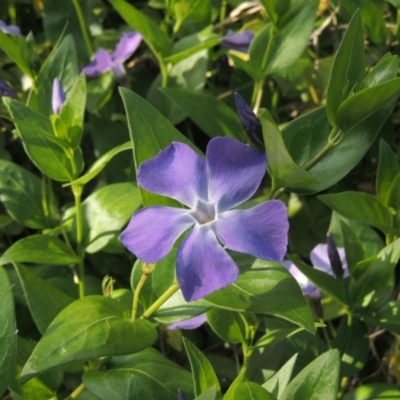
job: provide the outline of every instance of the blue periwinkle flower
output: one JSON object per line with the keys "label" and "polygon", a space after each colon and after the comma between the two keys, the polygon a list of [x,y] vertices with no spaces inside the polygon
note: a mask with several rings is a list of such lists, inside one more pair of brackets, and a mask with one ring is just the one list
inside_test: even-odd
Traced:
{"label": "blue periwinkle flower", "polygon": [[193,330],[197,328],[207,321],[206,316],[205,314],[201,314],[197,316],[189,319],[177,322],[170,324],[167,329],[170,330],[180,329],[189,330]]}
{"label": "blue periwinkle flower", "polygon": [[226,36],[222,38],[221,42],[221,46],[225,48],[242,52],[247,53],[249,49],[251,43],[254,38],[253,32],[246,30],[240,32],[235,35],[230,29]]}
{"label": "blue periwinkle flower", "polygon": [[10,34],[18,36],[22,36],[21,33],[20,29],[18,26],[12,25],[7,25],[4,21],[0,20],[0,30],[4,32],[6,34]]}
{"label": "blue periwinkle flower", "polygon": [[343,265],[338,249],[332,236],[328,233],[327,238],[327,248],[328,256],[331,266],[333,272],[338,279],[342,279],[344,275],[344,270]]}
{"label": "blue periwinkle flower", "polygon": [[178,392],[178,400],[186,400],[186,399],[182,391],[179,389]]}
{"label": "blue periwinkle flower", "polygon": [[147,207],[134,214],[126,229],[122,232],[120,239],[124,246],[145,263],[156,263],[167,255],[175,242],[184,232],[188,231],[177,251],[176,269],[177,278],[185,300],[190,301],[199,299],[236,281],[240,270],[224,248],[240,252],[247,253],[259,258],[274,261],[282,261],[286,252],[289,226],[286,206],[280,200],[271,200],[245,210],[231,210],[252,197],[258,188],[265,173],[267,161],[265,154],[228,137],[216,137],[209,142],[205,159],[186,144],[174,142],[155,157],[142,163],[138,169],[137,180],[141,187],[151,192],[170,197],[189,208],[179,208],[160,206]]}
{"label": "blue periwinkle flower", "polygon": [[102,49],[95,52],[93,61],[83,69],[85,73],[88,77],[96,77],[104,73],[112,70],[117,78],[122,80],[126,77],[126,72],[123,64],[137,49],[141,43],[142,37],[137,31],[132,31],[123,34],[114,51],[110,53]]}
{"label": "blue periwinkle flower", "polygon": [[66,99],[66,96],[61,83],[59,79],[55,78],[53,81],[52,96],[52,109],[54,114],[58,115],[60,111],[62,106]]}
{"label": "blue periwinkle flower", "polygon": [[10,85],[3,80],[0,79],[0,95],[3,96],[11,97],[12,98],[17,99],[17,96],[15,92]]}
{"label": "blue periwinkle flower", "polygon": [[235,92],[234,96],[238,115],[243,127],[251,142],[255,147],[262,151],[265,149],[261,123],[251,108],[244,99],[239,93]]}

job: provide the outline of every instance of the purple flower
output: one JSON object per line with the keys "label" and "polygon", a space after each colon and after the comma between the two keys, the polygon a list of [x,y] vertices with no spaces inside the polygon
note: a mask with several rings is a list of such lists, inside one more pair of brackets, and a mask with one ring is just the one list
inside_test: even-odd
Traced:
{"label": "purple flower", "polygon": [[242,52],[247,53],[250,45],[253,39],[254,39],[254,35],[251,31],[245,30],[235,34],[230,30],[229,30],[226,36],[222,38],[221,42],[221,46],[228,49],[236,50]]}
{"label": "purple flower", "polygon": [[19,27],[14,25],[6,25],[6,23],[4,21],[0,20],[0,30],[1,30],[6,34],[10,34],[18,36],[22,36],[21,33],[21,32]]}
{"label": "purple flower", "polygon": [[66,99],[66,96],[61,83],[59,79],[55,78],[53,81],[52,96],[52,109],[54,114],[58,115],[60,111],[62,106]]}
{"label": "purple flower", "polygon": [[122,232],[120,239],[124,246],[144,262],[155,263],[167,255],[178,238],[191,227],[179,246],[177,253],[177,278],[185,300],[190,301],[199,299],[236,281],[239,273],[238,267],[224,248],[246,253],[262,259],[281,261],[286,253],[287,243],[288,222],[286,206],[280,201],[276,200],[265,202],[247,210],[230,210],[252,197],[259,186],[265,172],[267,162],[264,154],[233,139],[226,137],[218,137],[211,140],[208,145],[205,159],[185,144],[174,142],[155,157],[141,164],[137,176],[138,183],[146,190],[176,199],[189,209],[160,206],[152,206],[138,211],[132,218],[127,228]]}
{"label": "purple flower", "polygon": [[123,34],[114,51],[110,53],[102,49],[95,52],[93,61],[83,69],[88,77],[96,77],[104,73],[112,70],[117,78],[122,80],[126,77],[126,72],[123,64],[137,49],[141,43],[142,37],[138,32],[132,31]]}
{"label": "purple flower", "polygon": [[206,322],[206,316],[205,314],[201,314],[197,316],[186,320],[173,323],[169,325],[167,329],[170,330],[180,329],[191,330],[195,329],[202,325],[202,324]]}
{"label": "purple flower", "polygon": [[11,97],[12,98],[17,99],[17,96],[11,86],[4,81],[0,79],[0,95],[3,96]]}

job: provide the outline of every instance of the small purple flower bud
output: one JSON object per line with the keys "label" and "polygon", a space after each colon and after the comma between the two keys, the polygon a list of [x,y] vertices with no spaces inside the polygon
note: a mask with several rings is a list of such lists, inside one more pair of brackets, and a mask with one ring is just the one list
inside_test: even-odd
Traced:
{"label": "small purple flower bud", "polygon": [[53,82],[52,97],[52,109],[54,114],[58,115],[60,111],[62,106],[66,99],[66,96],[60,81],[58,78],[55,78]]}
{"label": "small purple flower bud", "polygon": [[261,124],[253,111],[243,98],[239,93],[235,92],[234,94],[237,112],[240,120],[244,129],[248,136],[251,142],[255,147],[261,151],[265,150]]}
{"label": "small purple flower bud", "polygon": [[186,399],[183,393],[179,388],[178,390],[178,400],[186,400]]}
{"label": "small purple flower bud", "polygon": [[339,254],[337,247],[332,236],[328,233],[327,238],[327,248],[328,256],[331,266],[332,270],[334,273],[337,279],[341,280],[344,276],[344,270],[340,255]]}
{"label": "small purple flower bud", "polygon": [[230,30],[229,30],[226,36],[222,38],[221,42],[221,46],[228,49],[235,50],[246,53],[248,52],[250,44],[254,38],[254,34],[251,31],[245,30],[235,34]]}
{"label": "small purple flower bud", "polygon": [[21,33],[20,29],[18,26],[12,25],[7,25],[4,21],[0,20],[0,30],[2,31],[6,34],[11,34],[17,36],[22,36]]}
{"label": "small purple flower bud", "polygon": [[11,97],[12,98],[17,99],[17,96],[13,89],[12,89],[10,85],[9,85],[4,81],[0,79],[0,95],[3,96]]}

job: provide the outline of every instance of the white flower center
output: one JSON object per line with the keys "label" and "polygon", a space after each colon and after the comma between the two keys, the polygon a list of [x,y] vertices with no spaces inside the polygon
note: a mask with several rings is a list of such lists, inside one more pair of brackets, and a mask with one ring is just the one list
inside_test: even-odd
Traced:
{"label": "white flower center", "polygon": [[217,207],[216,203],[212,203],[204,201],[200,199],[197,199],[195,206],[191,211],[190,214],[196,221],[200,225],[208,223],[215,220],[217,216]]}

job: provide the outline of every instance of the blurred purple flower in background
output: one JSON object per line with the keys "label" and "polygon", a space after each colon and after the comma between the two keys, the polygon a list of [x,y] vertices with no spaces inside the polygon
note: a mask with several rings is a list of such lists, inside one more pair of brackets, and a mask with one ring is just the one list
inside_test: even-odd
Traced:
{"label": "blurred purple flower in background", "polygon": [[175,242],[184,232],[191,228],[179,246],[177,253],[177,277],[185,300],[191,301],[199,299],[236,281],[240,270],[224,248],[245,253],[263,259],[281,262],[286,252],[289,226],[286,206],[279,200],[267,201],[247,210],[231,210],[251,197],[257,190],[265,173],[267,163],[265,154],[228,137],[216,137],[209,142],[205,159],[184,143],[173,143],[155,157],[142,163],[138,170],[137,181],[145,190],[173,198],[190,209],[159,206],[148,207],[135,213],[126,229],[122,232],[120,239],[124,246],[145,263],[155,263],[167,255]]}
{"label": "blurred purple flower in background", "polygon": [[10,85],[3,80],[0,79],[0,95],[3,96],[11,97],[12,98],[17,99],[17,96],[15,92]]}
{"label": "blurred purple flower in background", "polygon": [[18,26],[12,25],[7,25],[4,21],[0,20],[0,30],[4,32],[6,34],[10,34],[18,36],[22,36],[21,33],[20,29]]}
{"label": "blurred purple flower in background", "polygon": [[58,115],[60,111],[62,106],[66,99],[66,96],[61,83],[59,79],[57,78],[56,77],[53,81],[52,94],[52,109],[54,114]]}
{"label": "blurred purple flower in background", "polygon": [[251,31],[245,30],[235,34],[230,30],[229,30],[226,36],[222,38],[221,42],[221,46],[225,48],[242,52],[247,53],[249,49],[251,43],[254,38],[254,34]]}
{"label": "blurred purple flower in background", "polygon": [[186,320],[173,323],[169,325],[167,329],[170,330],[179,329],[192,330],[197,328],[207,321],[206,316],[205,314],[201,314],[197,316]]}
{"label": "blurred purple flower in background", "polygon": [[85,73],[88,77],[96,77],[104,73],[112,70],[116,77],[121,80],[125,80],[126,72],[123,63],[135,52],[141,43],[142,37],[137,31],[132,31],[123,34],[114,51],[110,53],[103,49],[99,50],[95,52],[93,61],[83,69]]}

